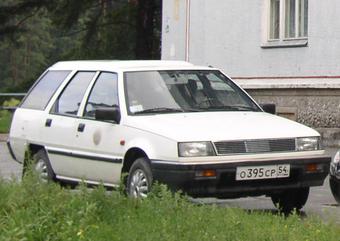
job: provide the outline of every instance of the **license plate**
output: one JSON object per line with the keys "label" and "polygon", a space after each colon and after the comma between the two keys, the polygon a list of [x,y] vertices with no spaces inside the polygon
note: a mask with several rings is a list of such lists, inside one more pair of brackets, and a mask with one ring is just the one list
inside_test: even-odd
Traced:
{"label": "license plate", "polygon": [[290,173],[290,165],[288,164],[284,164],[280,165],[275,165],[257,166],[253,166],[237,167],[236,174],[236,180],[249,180],[264,179],[285,178],[289,177]]}

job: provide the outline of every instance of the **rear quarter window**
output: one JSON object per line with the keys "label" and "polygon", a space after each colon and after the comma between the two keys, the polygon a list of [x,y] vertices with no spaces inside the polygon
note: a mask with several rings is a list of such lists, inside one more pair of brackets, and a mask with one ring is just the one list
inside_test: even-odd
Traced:
{"label": "rear quarter window", "polygon": [[49,71],[43,75],[34,85],[29,92],[26,97],[23,101],[21,105],[22,108],[26,108],[40,110],[44,110],[46,107],[49,101],[55,92],[71,71]]}

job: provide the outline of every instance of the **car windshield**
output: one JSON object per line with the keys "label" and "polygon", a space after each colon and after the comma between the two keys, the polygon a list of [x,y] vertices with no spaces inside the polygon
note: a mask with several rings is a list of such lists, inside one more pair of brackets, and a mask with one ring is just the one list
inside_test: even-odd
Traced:
{"label": "car windshield", "polygon": [[128,113],[133,114],[168,113],[183,112],[220,111],[260,111],[259,107],[236,85],[219,71],[215,70],[169,70],[165,71],[152,71],[130,72],[125,72],[125,90],[127,102]]}

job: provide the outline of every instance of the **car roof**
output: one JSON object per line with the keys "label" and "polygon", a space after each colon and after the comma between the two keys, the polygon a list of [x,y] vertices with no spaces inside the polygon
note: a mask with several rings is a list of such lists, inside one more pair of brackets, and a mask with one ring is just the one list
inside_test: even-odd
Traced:
{"label": "car roof", "polygon": [[137,71],[150,70],[173,69],[206,69],[209,67],[196,66],[188,62],[182,61],[160,60],[139,60],[127,61],[105,60],[88,60],[84,61],[64,61],[58,62],[53,65],[48,69],[53,70],[91,70],[114,71],[132,71],[136,70]]}

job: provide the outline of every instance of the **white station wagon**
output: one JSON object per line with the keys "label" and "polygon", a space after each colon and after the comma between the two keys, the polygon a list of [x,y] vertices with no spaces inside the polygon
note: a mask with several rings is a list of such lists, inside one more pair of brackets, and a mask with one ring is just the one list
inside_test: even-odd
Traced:
{"label": "white station wagon", "polygon": [[263,111],[268,105],[262,108],[243,90],[229,78],[217,69],[209,67],[201,67],[180,61],[71,61],[59,62],[48,68],[36,82],[15,112],[11,127],[8,146],[16,160],[26,166],[25,152],[31,153],[35,161],[35,168],[41,177],[54,180],[78,182],[83,181],[90,184],[102,183],[107,186],[119,186],[122,176],[126,176],[125,180],[128,194],[135,197],[146,197],[154,181],[167,184],[171,190],[180,190],[194,197],[207,197],[230,198],[248,196],[267,195],[285,211],[302,208],[307,201],[310,186],[322,185],[329,171],[330,157],[325,156],[320,146],[320,135],[314,130],[305,126]]}

